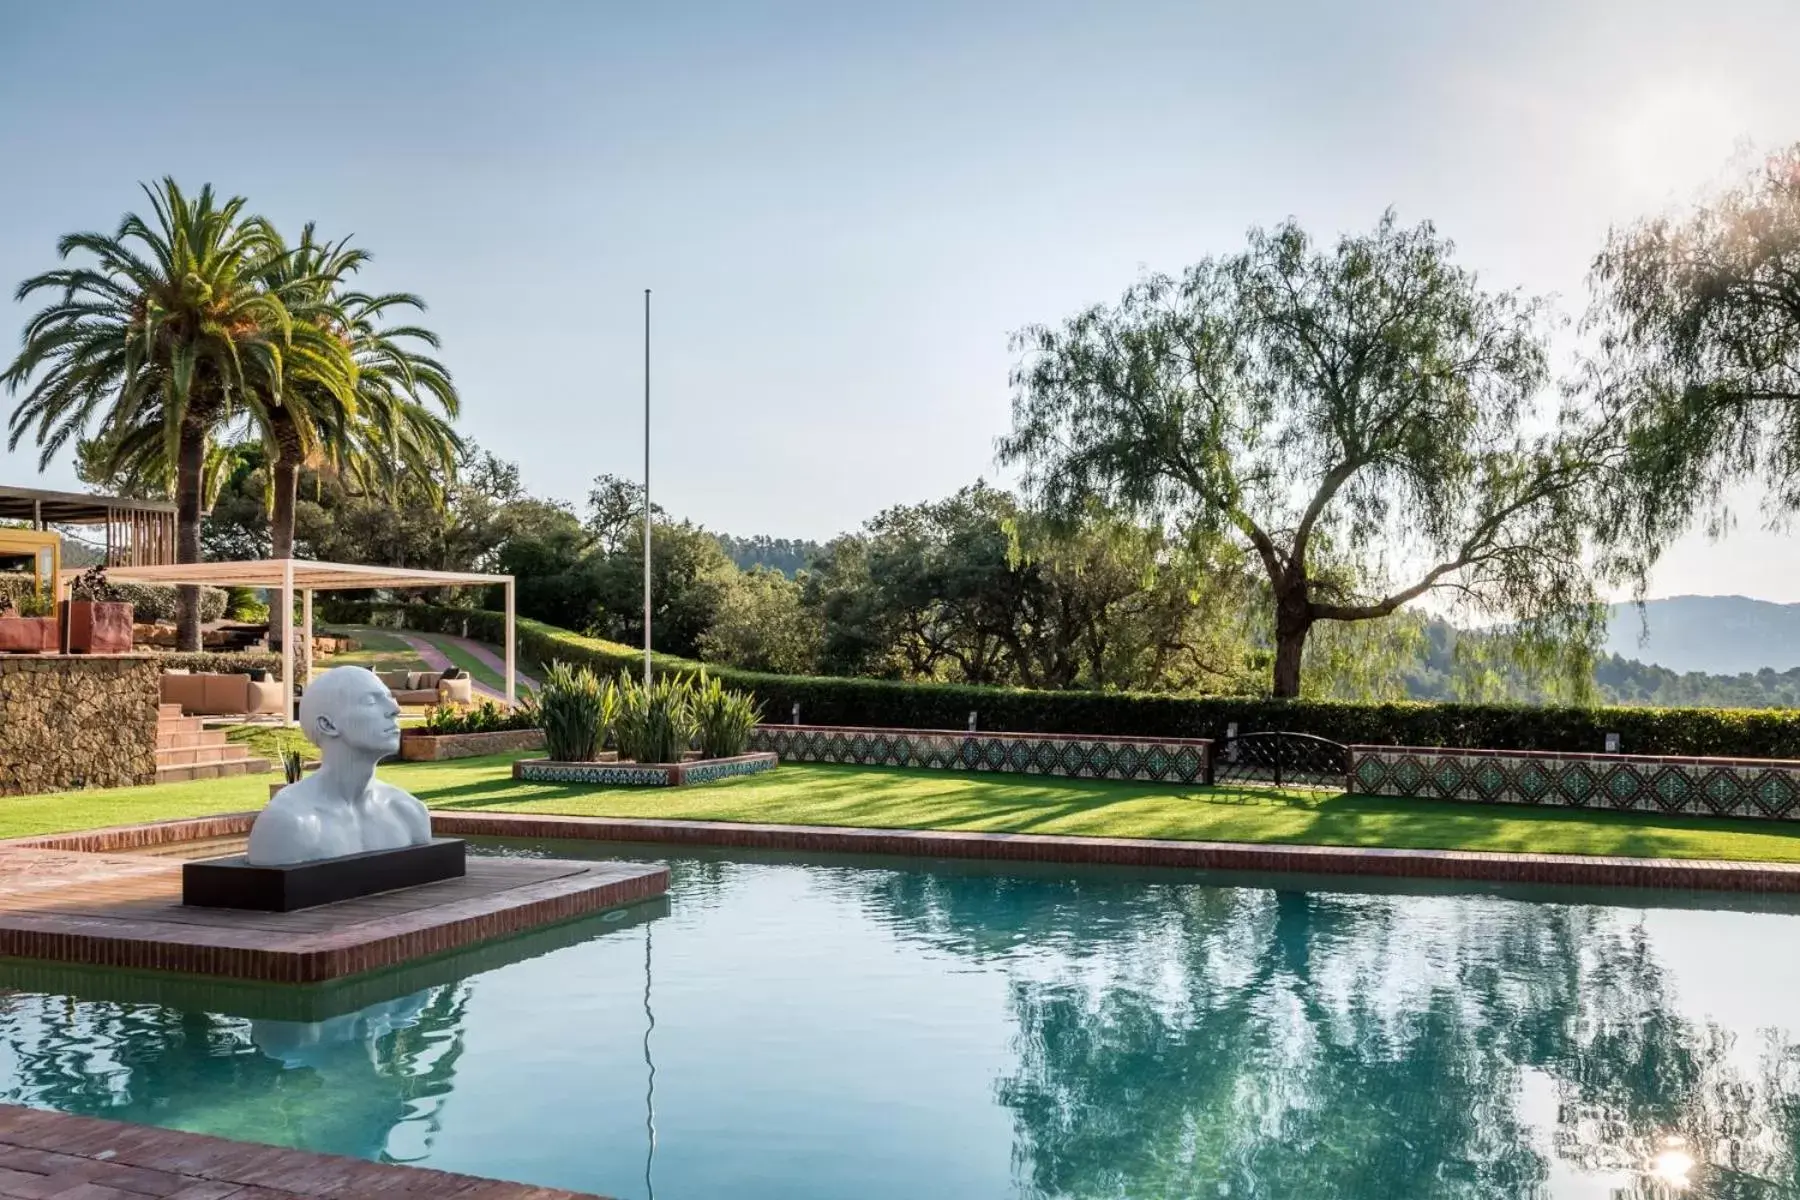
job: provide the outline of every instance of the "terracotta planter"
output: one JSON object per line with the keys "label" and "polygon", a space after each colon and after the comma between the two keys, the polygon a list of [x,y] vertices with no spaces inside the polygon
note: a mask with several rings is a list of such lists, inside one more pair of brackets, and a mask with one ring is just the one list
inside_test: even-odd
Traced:
{"label": "terracotta planter", "polygon": [[133,649],[133,606],[127,602],[78,601],[64,601],[62,607],[69,652],[77,654],[128,654]]}
{"label": "terracotta planter", "polygon": [[37,653],[54,652],[58,645],[58,623],[55,617],[0,617],[0,652],[21,653]]}

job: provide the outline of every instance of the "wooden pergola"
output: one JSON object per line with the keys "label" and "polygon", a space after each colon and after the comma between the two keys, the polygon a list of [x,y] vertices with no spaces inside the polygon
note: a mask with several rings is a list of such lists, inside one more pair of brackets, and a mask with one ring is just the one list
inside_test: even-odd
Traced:
{"label": "wooden pergola", "polygon": [[173,563],[176,557],[176,508],[173,504],[132,500],[116,497],[0,486],[0,519],[30,522],[33,529],[44,530],[53,525],[103,526],[105,563],[108,567],[139,566]]}
{"label": "wooden pergola", "polygon": [[[280,594],[281,621],[290,621],[296,593],[302,598],[303,670],[310,680],[313,648],[313,596],[315,592],[380,589],[398,590],[503,584],[505,600],[505,698],[509,708],[516,704],[515,595],[514,576],[330,563],[296,559],[268,559],[251,561],[120,567],[107,569],[108,578],[116,582],[180,586],[249,587]],[[294,639],[291,628],[282,641],[285,722],[294,725]]]}

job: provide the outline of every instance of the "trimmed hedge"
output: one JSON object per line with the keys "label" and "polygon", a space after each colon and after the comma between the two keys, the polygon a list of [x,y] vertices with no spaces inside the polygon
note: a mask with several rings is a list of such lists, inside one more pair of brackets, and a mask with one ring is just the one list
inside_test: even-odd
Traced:
{"label": "trimmed hedge", "polygon": [[[786,676],[709,666],[705,669],[731,686],[753,691],[770,723],[786,723],[798,702],[803,724],[961,730],[974,710],[981,730],[1223,739],[1233,722],[1241,733],[1274,730],[1308,733],[1342,742],[1382,745],[1603,752],[1607,732],[1618,733],[1623,753],[1758,758],[1800,758],[1800,710],[1615,707],[1580,708],[1410,702],[1373,704],[1238,697],[1188,697],[1126,693],[1060,692],[847,678]],[[539,662],[565,661],[607,672],[641,669],[642,652],[521,617],[516,623],[520,653]],[[492,611],[363,603],[337,621],[367,624],[382,616],[423,632],[449,633],[499,645],[504,639],[504,615]],[[663,654],[653,658],[658,671],[697,672],[703,664]]]}
{"label": "trimmed hedge", "polygon": [[257,651],[241,652],[157,652],[156,656],[159,667],[163,669],[183,669],[196,673],[244,674],[257,669],[267,671],[271,679],[279,680],[281,676],[282,657],[278,654]]}
{"label": "trimmed hedge", "polygon": [[[133,603],[135,621],[146,623],[175,621],[176,589],[170,586],[119,583],[113,585],[121,600]],[[203,622],[219,621],[226,612],[227,591],[212,587],[201,587],[201,613]],[[0,594],[14,599],[32,592],[35,578],[27,573],[0,573]]]}

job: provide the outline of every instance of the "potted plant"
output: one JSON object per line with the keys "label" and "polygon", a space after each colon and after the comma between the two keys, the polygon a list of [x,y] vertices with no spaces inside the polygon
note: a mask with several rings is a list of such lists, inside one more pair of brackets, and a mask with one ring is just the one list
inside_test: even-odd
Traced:
{"label": "potted plant", "polygon": [[8,611],[4,597],[0,597],[0,652],[27,653],[55,652],[58,639],[58,624],[54,616],[54,604],[49,598],[35,593],[19,596]]}
{"label": "potted plant", "polygon": [[79,654],[106,654],[129,653],[132,648],[133,624],[133,605],[119,598],[119,593],[106,577],[104,567],[96,566],[80,575],[71,586],[71,599],[64,603],[63,625],[69,652]]}

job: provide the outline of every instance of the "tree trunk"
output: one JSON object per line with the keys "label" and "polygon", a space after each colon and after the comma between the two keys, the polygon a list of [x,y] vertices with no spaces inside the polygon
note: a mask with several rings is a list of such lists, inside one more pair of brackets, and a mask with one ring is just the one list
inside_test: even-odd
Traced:
{"label": "tree trunk", "polygon": [[[273,501],[271,527],[273,559],[293,558],[294,518],[297,498],[298,460],[284,451],[277,456],[272,468]],[[291,621],[291,614],[284,614],[289,619],[278,619],[272,606],[268,644],[271,652],[280,653]]]}
{"label": "tree trunk", "polygon": [[1292,699],[1300,696],[1304,645],[1313,620],[1304,585],[1278,594],[1276,606],[1276,643],[1273,673],[1273,695],[1277,698]]}
{"label": "tree trunk", "polygon": [[[177,562],[185,564],[201,562],[200,537],[204,506],[203,476],[207,437],[204,425],[192,421],[183,423],[178,444],[176,502],[177,508]],[[200,600],[200,587],[188,585],[177,589],[177,645],[182,651],[198,651],[202,649]]]}

